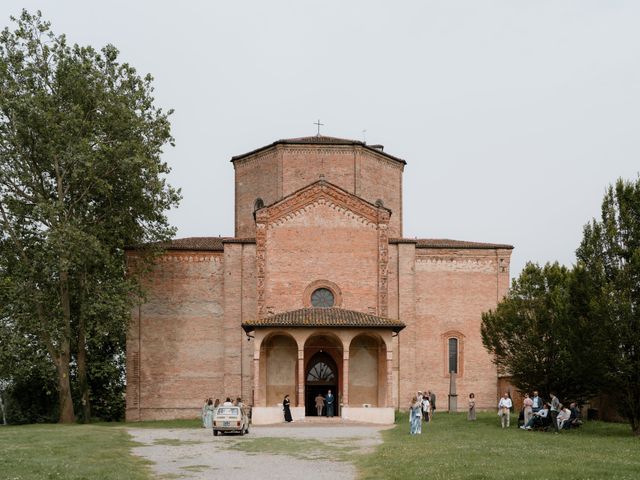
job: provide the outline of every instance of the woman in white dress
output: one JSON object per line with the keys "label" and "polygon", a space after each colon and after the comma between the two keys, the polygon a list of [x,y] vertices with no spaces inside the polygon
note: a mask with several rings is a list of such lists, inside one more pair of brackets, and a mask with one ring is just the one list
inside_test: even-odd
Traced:
{"label": "woman in white dress", "polygon": [[213,402],[211,398],[209,398],[207,404],[205,408],[205,428],[207,428],[211,429],[213,426],[213,421],[214,409]]}

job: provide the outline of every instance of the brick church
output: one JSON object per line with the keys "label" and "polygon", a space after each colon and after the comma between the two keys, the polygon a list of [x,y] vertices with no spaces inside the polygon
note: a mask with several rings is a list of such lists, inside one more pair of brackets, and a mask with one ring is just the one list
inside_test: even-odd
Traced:
{"label": "brick church", "polygon": [[[406,409],[415,391],[429,389],[436,393],[438,410],[447,410],[451,376],[454,371],[458,410],[465,410],[468,393],[475,392],[478,408],[495,408],[499,376],[480,339],[481,313],[496,306],[509,287],[510,245],[439,239],[403,237],[403,173],[407,162],[384,151],[383,146],[319,135],[278,141],[231,159],[235,172],[235,236],[174,239],[145,278],[146,301],[134,309],[127,341],[126,417],[129,421],[197,417],[205,398],[241,397],[252,407],[255,424],[282,421],[282,399],[289,394],[294,420],[316,414],[314,396],[332,389],[337,399],[337,415],[344,418],[377,423],[393,423],[395,408]],[[129,250],[129,263],[135,264],[136,250]],[[428,207],[424,225],[428,230]]]}

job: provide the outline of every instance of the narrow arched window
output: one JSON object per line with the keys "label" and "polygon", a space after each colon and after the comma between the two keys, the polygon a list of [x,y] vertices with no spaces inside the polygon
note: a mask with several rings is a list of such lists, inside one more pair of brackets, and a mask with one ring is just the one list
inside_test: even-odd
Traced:
{"label": "narrow arched window", "polygon": [[451,372],[458,373],[458,338],[448,338],[448,357],[449,361],[448,368],[448,372],[451,373]]}
{"label": "narrow arched window", "polygon": [[264,202],[261,198],[257,198],[254,203],[254,212],[264,207]]}

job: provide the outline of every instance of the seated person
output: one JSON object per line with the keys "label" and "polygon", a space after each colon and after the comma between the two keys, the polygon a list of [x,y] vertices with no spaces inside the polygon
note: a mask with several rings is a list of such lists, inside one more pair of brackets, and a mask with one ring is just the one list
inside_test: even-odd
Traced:
{"label": "seated person", "polygon": [[530,430],[534,427],[543,427],[549,425],[549,404],[545,401],[543,408],[533,413],[531,418],[527,424],[520,427],[522,429]]}
{"label": "seated person", "polygon": [[563,428],[566,429],[575,428],[579,427],[582,423],[580,419],[581,414],[575,402],[570,403],[570,418],[564,424]]}
{"label": "seated person", "polygon": [[571,415],[571,411],[566,407],[561,406],[559,412],[557,416],[558,429],[563,429],[564,425],[569,419]]}

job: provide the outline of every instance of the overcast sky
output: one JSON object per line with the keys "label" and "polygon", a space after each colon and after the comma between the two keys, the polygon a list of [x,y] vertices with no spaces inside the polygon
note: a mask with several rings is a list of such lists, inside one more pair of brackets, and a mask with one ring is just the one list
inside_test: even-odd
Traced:
{"label": "overcast sky", "polygon": [[572,263],[584,224],[598,214],[605,187],[619,177],[635,179],[640,169],[640,1],[374,1],[134,1],[1,1],[0,10],[3,26],[23,8],[41,9],[56,33],[66,33],[70,41],[100,47],[110,42],[120,49],[122,59],[155,78],[157,104],[175,110],[172,120],[176,148],[167,147],[165,159],[173,168],[169,181],[183,190],[184,201],[169,216],[180,236],[233,236],[233,169],[229,158],[280,139],[315,134],[314,121],[321,119],[325,135],[357,139],[385,145],[385,151],[407,160],[404,179],[404,236],[513,243],[511,275],[516,277],[526,261]]}

